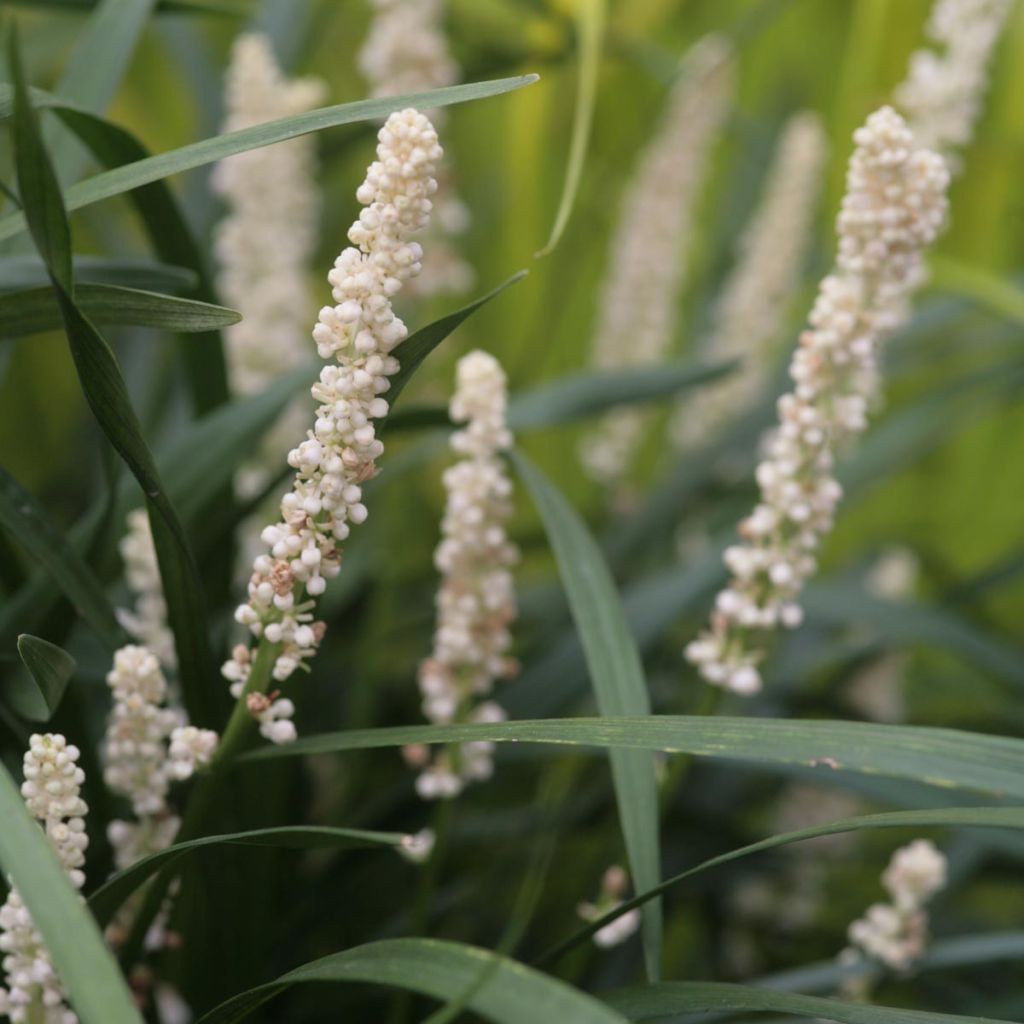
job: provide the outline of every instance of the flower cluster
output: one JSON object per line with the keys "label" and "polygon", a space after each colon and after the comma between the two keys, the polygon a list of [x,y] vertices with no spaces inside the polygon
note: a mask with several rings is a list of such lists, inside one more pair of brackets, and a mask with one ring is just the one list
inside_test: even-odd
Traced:
{"label": "flower cluster", "polygon": [[[383,449],[372,422],[388,413],[385,393],[400,364],[391,352],[408,334],[404,323],[393,313],[391,301],[407,280],[419,271],[422,249],[410,236],[428,225],[436,183],[432,174],[443,153],[429,119],[415,110],[408,109],[391,115],[378,134],[377,155],[356,195],[365,208],[348,232],[352,245],[341,252],[328,276],[336,305],[323,308],[312,334],[321,358],[337,357],[337,364],[325,366],[310,392],[319,404],[313,430],[287,457],[296,474],[292,489],[280,501],[280,521],[265,528],[261,535],[266,550],[255,558],[246,602],[236,610],[236,620],[277,648],[272,678],[282,682],[314,654],[325,629],[313,616],[314,601],[340,569],[340,544],[368,514],[362,502],[362,484],[376,474],[376,461]],[[243,694],[251,669],[251,651],[240,645],[222,669],[235,697]],[[277,704],[276,718],[286,717],[291,705]]]}
{"label": "flower cluster", "polygon": [[[305,312],[313,301],[307,279],[308,263],[317,238],[319,203],[316,185],[315,137],[308,135],[227,157],[216,165],[210,184],[227,204],[227,213],[217,226],[214,245],[219,267],[217,286],[222,300],[242,312],[243,320],[225,331],[231,385],[239,394],[256,394],[310,356]],[[260,33],[246,33],[235,41],[226,78],[226,132],[311,110],[322,102],[327,88],[321,80],[312,78],[289,80],[277,65],[269,39]],[[308,417],[308,398],[294,401],[263,439],[260,452],[239,474],[238,486],[248,496],[259,493],[304,430]]]}
{"label": "flower cluster", "polygon": [[[21,791],[29,811],[44,827],[48,838],[72,884],[80,889],[86,880],[82,869],[88,844],[84,818],[88,809],[80,794],[85,774],[78,765],[79,751],[60,734],[31,735],[29,748],[24,757],[24,780]],[[0,987],[0,1015],[6,1015],[13,1024],[77,1024],[77,1015],[65,1005],[63,991],[42,938],[16,889],[12,887],[0,911],[0,950],[7,987]]]}
{"label": "flower cluster", "polygon": [[[687,265],[687,248],[699,190],[704,180],[712,148],[728,109],[733,77],[728,43],[714,36],[703,39],[690,53],[668,99],[660,126],[641,158],[624,198],[611,247],[611,260],[606,272],[593,347],[593,364],[599,369],[611,371],[660,362],[673,343],[677,325],[679,302]],[[580,451],[583,467],[592,478],[608,486],[620,483],[642,439],[647,417],[637,409],[625,407],[608,413],[584,439]]]}
{"label": "flower cluster", "polygon": [[849,165],[846,193],[838,220],[839,247],[836,270],[824,279],[789,370],[795,387],[778,401],[779,426],[767,442],[767,454],[755,472],[762,499],[738,529],[744,542],[727,548],[724,558],[733,578],[717,598],[710,628],[686,647],[686,654],[707,681],[745,695],[755,693],[762,687],[758,667],[766,634],[778,626],[795,627],[803,620],[798,598],[804,582],[815,571],[818,545],[831,528],[834,510],[843,492],[832,474],[837,450],[866,428],[868,410],[877,388],[876,358],[879,344],[904,319],[906,298],[920,279],[922,250],[937,236],[944,222],[949,174],[940,155],[917,147],[903,119],[892,108],[882,107],[854,135],[856,148]]}
{"label": "flower cluster", "polygon": [[[607,869],[602,877],[601,887],[596,903],[582,902],[577,906],[577,912],[582,919],[589,922],[595,921],[619,907],[628,885],[628,875],[621,866],[613,865]],[[632,908],[598,930],[593,936],[593,941],[598,947],[607,948],[619,945],[636,932],[640,923],[640,908]]]}
{"label": "flower cluster", "polygon": [[970,142],[988,83],[988,66],[991,54],[1012,8],[1013,0],[936,0],[927,27],[927,35],[943,52],[925,48],[911,55],[907,76],[894,93],[895,103],[907,117],[918,144],[937,150],[950,159],[951,151]]}
{"label": "flower cluster", "polygon": [[[947,877],[947,860],[930,840],[917,840],[895,852],[881,880],[891,898],[891,902],[871,905],[864,916],[851,924],[848,931],[850,941],[867,955],[898,971],[907,971],[924,951],[928,934],[928,918],[925,906],[934,894],[945,886]],[[853,959],[849,950],[840,955],[845,960]]]}
{"label": "flower cluster", "polygon": [[[463,458],[444,472],[447,501],[434,561],[443,579],[436,598],[437,620],[433,653],[420,665],[419,680],[425,715],[434,723],[501,721],[505,717],[500,707],[489,700],[474,706],[475,699],[490,693],[495,680],[515,674],[516,666],[507,654],[511,641],[509,626],[516,614],[514,583],[510,570],[519,553],[509,541],[504,526],[511,513],[511,486],[500,453],[511,447],[512,437],[506,425],[506,377],[498,361],[482,351],[473,351],[458,361],[456,389],[449,408],[452,421],[467,425],[452,435],[451,448]],[[468,781],[488,778],[492,771],[492,744],[476,741],[441,751],[428,764],[429,752],[421,748],[406,749],[407,760],[424,769],[417,779],[417,791],[425,799],[454,797]]]}
{"label": "flower cluster", "polygon": [[[368,35],[359,54],[359,65],[376,98],[426,91],[456,84],[462,72],[450,54],[442,23],[442,0],[372,0],[374,14]],[[474,277],[472,268],[461,257],[453,241],[469,227],[469,212],[457,195],[450,175],[443,170],[438,173],[438,189],[434,199],[434,222],[428,241],[429,256],[424,262],[422,271],[409,286],[409,294],[424,296],[442,293],[458,294],[471,288]],[[442,126],[445,110],[439,109],[426,112],[436,126]]]}
{"label": "flower cluster", "polygon": [[741,240],[738,261],[726,282],[716,307],[712,332],[702,347],[702,354],[719,361],[739,359],[741,365],[726,378],[697,392],[679,404],[670,427],[673,440],[682,447],[691,448],[732,417],[737,409],[748,408],[764,389],[773,367],[773,346],[783,330],[795,286],[805,262],[827,149],[824,130],[817,115],[807,111],[794,115],[785,126],[768,174],[759,206]]}
{"label": "flower cluster", "polygon": [[127,515],[127,531],[119,543],[119,550],[123,559],[128,587],[134,596],[134,609],[117,609],[118,620],[129,635],[152,652],[164,668],[172,670],[177,666],[173,634],[167,624],[167,608],[148,515],[144,509],[136,508]]}

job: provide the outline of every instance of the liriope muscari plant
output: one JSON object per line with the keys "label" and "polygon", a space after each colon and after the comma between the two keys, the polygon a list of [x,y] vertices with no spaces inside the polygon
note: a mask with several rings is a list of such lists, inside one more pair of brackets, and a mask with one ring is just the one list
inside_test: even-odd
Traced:
{"label": "liriope muscari plant", "polygon": [[[359,54],[359,66],[369,84],[371,96],[383,97],[424,91],[454,84],[461,80],[461,69],[450,53],[443,23],[444,6],[441,0],[370,0],[373,12],[369,30]],[[469,227],[469,211],[458,195],[450,168],[441,164],[436,173],[438,188],[434,198],[433,220],[425,239],[427,250],[420,273],[409,282],[408,294],[418,296],[464,293],[472,286],[475,276],[473,269],[458,252],[457,240]],[[439,130],[443,127],[446,113],[442,108],[425,112]]]}
{"label": "liriope muscari plant", "polygon": [[[590,922],[595,921],[614,910],[622,904],[629,881],[627,872],[620,865],[612,865],[603,873],[598,896],[594,902],[585,901],[578,904],[577,912],[581,919]],[[622,944],[638,930],[640,923],[640,908],[632,908],[599,929],[593,934],[593,941],[598,947],[606,949]]]}
{"label": "liriope muscari plant", "polygon": [[778,400],[778,420],[756,472],[761,500],[739,527],[742,542],[728,547],[724,558],[733,578],[717,596],[710,627],[686,647],[686,656],[708,682],[747,696],[761,690],[760,664],[770,634],[780,626],[794,628],[803,620],[799,598],[804,582],[815,572],[820,541],[829,533],[842,490],[833,473],[837,455],[866,428],[869,409],[878,389],[878,347],[907,316],[907,299],[922,277],[922,252],[937,236],[945,221],[949,173],[941,156],[917,146],[903,118],[888,106],[873,113],[854,136],[856,147],[849,164],[846,193],[837,222],[838,248],[835,270],[822,280],[809,320],[789,367],[794,388]]}
{"label": "liriope muscari plant", "polygon": [[[514,676],[518,666],[509,656],[510,626],[516,615],[515,589],[511,570],[519,555],[505,532],[510,513],[512,486],[501,455],[512,446],[512,436],[506,424],[507,384],[504,372],[494,356],[474,350],[458,362],[456,388],[449,407],[452,421],[465,425],[451,435],[451,449],[462,458],[443,472],[447,500],[434,562],[443,579],[436,598],[437,619],[432,654],[421,663],[418,676],[425,716],[437,725],[458,722],[495,722],[505,719],[500,705],[487,699],[496,680]],[[411,746],[404,751],[407,762],[421,770],[415,784],[423,799],[451,798],[459,793],[468,782],[488,779],[492,772],[492,743],[470,742],[443,748],[432,755],[427,747]]]}
{"label": "liriope muscari plant", "polygon": [[[231,156],[215,165],[210,187],[225,201],[226,213],[215,229],[214,249],[218,264],[217,287],[221,300],[242,312],[243,320],[225,330],[230,384],[239,395],[259,394],[282,375],[313,357],[308,332],[308,312],[313,300],[308,278],[310,260],[318,234],[319,202],[315,138],[311,134]],[[269,38],[259,33],[246,33],[235,41],[226,75],[224,132],[235,131],[315,108],[327,94],[325,84],[317,78],[288,79],[277,65]],[[281,461],[302,437],[309,417],[309,399],[299,396],[261,440],[260,453],[244,467],[237,481],[242,498],[257,495],[277,474]]]}
{"label": "liriope muscari plant", "polygon": [[[918,839],[896,850],[882,876],[882,883],[890,897],[890,902],[872,904],[863,916],[849,926],[848,935],[851,945],[839,954],[840,962],[847,965],[869,958],[896,972],[907,972],[925,951],[928,939],[928,914],[925,905],[947,884],[947,859],[930,840]],[[845,984],[843,993],[865,999],[870,988],[862,977],[850,977]]]}
{"label": "liriope muscari plant", "polygon": [[742,409],[748,408],[764,390],[774,366],[773,348],[784,330],[794,291],[806,261],[827,152],[824,130],[817,115],[808,110],[792,115],[782,131],[758,207],[739,244],[738,259],[716,303],[711,331],[701,347],[701,354],[715,360],[739,360],[739,366],[730,375],[680,402],[669,427],[674,441],[686,449],[694,448]]}
{"label": "liriope muscari plant", "polygon": [[[702,39],[686,57],[657,128],[629,181],[610,246],[610,258],[601,292],[591,357],[594,367],[608,371],[661,362],[669,352],[677,330],[678,308],[688,263],[688,250],[697,204],[714,143],[729,108],[733,76],[730,46],[723,38],[712,36]],[[636,408],[624,407],[607,413],[581,441],[580,457],[587,474],[609,488],[626,482],[628,467],[642,441],[648,417]]]}
{"label": "liriope muscari plant", "polygon": [[[85,821],[88,808],[80,793],[86,776],[78,763],[80,752],[59,733],[33,734],[23,758],[23,780],[21,792],[30,813],[41,825],[71,884],[80,890],[86,881],[83,869],[88,842]],[[13,1024],[78,1024],[78,1016],[67,1006],[64,990],[55,972],[50,954],[16,888],[12,886],[0,911],[0,949],[5,986],[0,986],[0,1015],[6,1015]]]}
{"label": "liriope muscari plant", "polygon": [[[355,197],[365,207],[348,232],[352,245],[341,252],[328,276],[336,305],[322,307],[312,334],[321,358],[337,360],[323,368],[310,393],[318,404],[315,421],[306,439],[288,454],[288,463],[295,471],[294,483],[280,502],[280,520],[261,531],[265,550],[254,559],[247,601],[239,606],[234,617],[252,633],[259,654],[273,665],[269,674],[277,684],[286,681],[314,655],[326,628],[314,615],[316,599],[341,569],[341,542],[367,517],[361,486],[377,473],[376,461],[384,451],[373,424],[387,413],[389,380],[400,368],[392,351],[408,334],[405,324],[393,312],[392,299],[421,266],[422,249],[412,236],[428,225],[436,182],[433,175],[443,152],[429,118],[411,108],[391,115],[379,133],[377,155]],[[252,676],[255,648],[239,643],[222,669],[234,697],[244,699],[262,734],[276,744],[296,738],[291,700],[266,691],[269,679]]]}

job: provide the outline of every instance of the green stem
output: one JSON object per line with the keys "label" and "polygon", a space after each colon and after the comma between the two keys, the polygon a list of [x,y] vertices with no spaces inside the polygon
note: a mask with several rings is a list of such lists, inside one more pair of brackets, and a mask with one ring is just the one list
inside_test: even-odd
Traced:
{"label": "green stem", "polygon": [[[247,696],[252,693],[265,693],[272,682],[272,670],[282,646],[261,639],[244,688],[237,701],[219,742],[217,751],[207,771],[199,776],[189,796],[179,829],[173,840],[177,843],[199,837],[203,832],[207,816],[214,803],[218,787],[234,759],[245,747],[252,734],[254,723],[247,705]],[[156,876],[148,887],[127,939],[120,952],[120,961],[126,971],[142,957],[146,934],[162,906],[178,868],[173,864]]]}

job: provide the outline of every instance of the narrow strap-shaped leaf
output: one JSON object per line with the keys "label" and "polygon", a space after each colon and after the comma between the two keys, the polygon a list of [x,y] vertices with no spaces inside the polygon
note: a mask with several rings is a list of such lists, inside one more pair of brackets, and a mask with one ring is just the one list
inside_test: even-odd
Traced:
{"label": "narrow strap-shaped leaf", "polygon": [[[80,310],[94,322],[140,326],[190,333],[208,331],[238,322],[242,317],[237,311],[208,303],[131,288],[101,284],[77,284],[75,297]],[[63,324],[59,305],[51,287],[40,287],[0,294],[0,338],[11,338],[60,328]]]}
{"label": "narrow strap-shaped leaf", "polygon": [[[650,702],[641,660],[628,626],[612,576],[598,548],[578,514],[538,468],[517,452],[512,460],[531,493],[547,532],[584,652],[598,708],[604,716],[650,714]],[[612,750],[610,758],[620,821],[634,884],[639,889],[650,889],[660,882],[659,823],[654,755],[634,751]],[[657,902],[644,905],[642,928],[648,977],[654,980],[659,976],[661,956],[661,907]]]}
{"label": "narrow strap-shaped leaf", "polygon": [[551,961],[590,937],[603,927],[632,909],[671,889],[686,879],[729,862],[771,849],[822,836],[879,828],[970,827],[1024,830],[1024,807],[969,807],[965,808],[942,808],[878,813],[853,817],[772,836],[707,860],[664,881],[650,891],[638,893],[599,919],[580,929],[541,955],[537,962],[542,964]]}
{"label": "narrow strap-shaped leaf", "polygon": [[[82,255],[73,257],[74,280],[79,283],[104,284],[175,294],[195,288],[197,281],[195,273],[187,268],[164,263],[136,259],[128,260]],[[45,264],[35,258],[7,257],[0,260],[0,293],[49,285],[49,277]]]}
{"label": "narrow strap-shaped leaf", "polygon": [[578,192],[593,123],[606,13],[606,0],[577,0],[575,5],[578,54],[578,73],[576,97],[568,158],[562,192],[550,237],[541,251],[537,253],[538,257],[547,255],[556,247],[566,227]]}
{"label": "narrow strap-shaped leaf", "polygon": [[184,856],[207,847],[222,845],[239,845],[297,849],[318,848],[344,848],[379,845],[399,847],[406,838],[404,834],[318,826],[286,826],[203,837],[179,843],[143,858],[112,876],[90,895],[88,904],[101,927],[106,925],[124,902],[158,871]]}
{"label": "narrow strap-shaped leaf", "polygon": [[961,295],[1017,324],[1024,324],[1024,291],[1005,277],[990,272],[981,267],[973,266],[945,257],[930,257],[929,262],[930,282],[934,287]]}
{"label": "narrow strap-shaped leaf", "polygon": [[82,1024],[141,1024],[141,1018],[95,923],[77,892],[73,889],[41,828],[30,816],[10,774],[0,765],[0,864],[12,880],[42,936],[59,978]]}
{"label": "narrow strap-shaped leaf", "polygon": [[851,1003],[834,999],[772,991],[744,985],[710,982],[667,982],[655,985],[638,986],[618,990],[604,995],[606,1002],[626,1015],[631,1021],[662,1020],[672,1014],[717,1011],[735,1012],[746,1011],[777,1014],[783,1013],[838,1022],[842,1024],[1006,1024],[997,1020],[970,1015],[957,1015]]}
{"label": "narrow strap-shaped leaf", "polygon": [[198,1024],[232,1024],[245,1018],[256,1008],[293,985],[308,983],[366,982],[414,991],[446,1001],[470,990],[466,1006],[493,1024],[539,1024],[546,1021],[561,1024],[624,1024],[627,1018],[594,998],[511,959],[477,947],[433,939],[394,939],[375,942],[324,957],[287,973],[269,983],[233,997],[200,1018]]}
{"label": "narrow strap-shaped leaf", "polygon": [[843,721],[655,715],[635,718],[606,717],[512,721],[492,724],[424,725],[347,731],[304,737],[290,744],[267,746],[243,755],[240,760],[258,760],[360,749],[399,747],[414,743],[443,744],[473,741],[536,743],[604,748],[622,748],[679,753],[764,765],[801,765],[824,773],[845,772],[910,779],[941,788],[980,792],[1024,800],[1024,740],[942,728],[886,725]]}
{"label": "narrow strap-shaped leaf", "polygon": [[45,568],[53,581],[66,595],[82,618],[87,621],[104,643],[112,649],[121,641],[123,634],[100,582],[32,495],[26,491],[0,466],[0,525]]}
{"label": "narrow strap-shaped leaf", "polygon": [[[247,15],[248,9],[242,0],[167,0],[156,0],[155,13],[174,13],[215,14],[237,16]],[[60,10],[77,11],[91,11],[99,5],[99,0],[7,0],[8,6],[29,6],[35,8],[47,7]]]}
{"label": "narrow strap-shaped leaf", "polygon": [[146,499],[170,622],[174,637],[189,719],[199,725],[215,725],[215,701],[217,674],[208,643],[203,595],[198,572],[180,521],[166,494],[133,408],[115,358],[105,339],[79,310],[73,298],[69,231],[60,191],[38,131],[35,114],[29,102],[14,38],[12,33],[11,64],[15,82],[14,126],[15,158],[19,185],[34,241],[49,270],[75,366],[88,403],[99,425],[139,482]]}
{"label": "narrow strap-shaped leaf", "polygon": [[76,663],[73,657],[61,648],[47,641],[28,634],[22,634],[18,639],[18,652],[25,667],[36,685],[42,704],[38,715],[28,714],[32,721],[46,721],[56,712],[66,688],[76,668]]}
{"label": "narrow strap-shaped leaf", "polygon": [[[504,94],[537,81],[536,74],[447,87],[435,90],[330,106],[214,137],[98,174],[71,187],[65,197],[66,209],[72,211],[185,171],[212,163],[229,156],[332,127],[382,119],[392,112],[409,107],[428,109]],[[0,239],[8,238],[26,228],[23,214],[15,213],[0,219]],[[0,117],[4,116],[7,97],[0,86]],[[43,105],[72,106],[46,100]]]}

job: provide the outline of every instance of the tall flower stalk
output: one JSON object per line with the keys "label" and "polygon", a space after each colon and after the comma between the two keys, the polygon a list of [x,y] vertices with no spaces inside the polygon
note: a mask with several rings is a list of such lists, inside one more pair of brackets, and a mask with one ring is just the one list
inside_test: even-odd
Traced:
{"label": "tall flower stalk", "polygon": [[826,137],[818,116],[808,110],[792,115],[781,134],[758,208],[740,241],[738,262],[725,282],[715,310],[713,326],[701,353],[715,360],[740,360],[739,368],[721,381],[712,383],[679,404],[669,429],[676,443],[687,449],[702,441],[735,414],[737,409],[748,408],[763,390],[773,367],[773,344],[780,339],[792,302],[793,292],[806,261],[827,152]]}
{"label": "tall flower stalk", "polygon": [[868,410],[877,388],[877,359],[880,343],[905,319],[907,298],[922,277],[922,252],[937,236],[945,221],[949,173],[940,155],[917,146],[904,120],[890,107],[882,107],[853,135],[856,146],[848,168],[847,189],[837,223],[839,240],[836,270],[823,280],[806,329],[789,368],[794,387],[778,401],[779,422],[756,473],[762,499],[739,527],[742,543],[728,547],[724,557],[733,579],[718,595],[709,629],[686,647],[686,654],[708,682],[747,695],[762,688],[758,669],[768,636],[777,626],[795,627],[803,619],[798,594],[815,569],[818,546],[831,529],[834,511],[843,491],[833,475],[836,454],[866,428]]}
{"label": "tall flower stalk", "polygon": [[[700,188],[705,178],[712,147],[727,113],[734,81],[729,45],[721,37],[709,36],[700,41],[687,57],[670,94],[658,129],[642,155],[628,187],[610,247],[610,258],[602,291],[592,351],[595,368],[610,371],[660,362],[671,348],[678,322],[678,307],[688,265],[688,248]],[[621,483],[642,439],[649,418],[641,410],[625,407],[608,413],[582,441],[580,455],[584,469],[595,480],[610,487]]]}
{"label": "tall flower stalk", "polygon": [[[88,839],[85,828],[85,818],[88,808],[80,794],[85,778],[83,770],[78,766],[79,750],[68,743],[62,734],[32,735],[23,760],[24,781],[20,790],[30,813],[42,826],[72,885],[80,890],[86,881],[83,869]],[[17,890],[13,885],[0,911],[0,950],[7,987],[0,986],[0,1014],[8,1017],[13,1024],[77,1024],[78,1018],[65,1002],[65,995],[44,942]]]}
{"label": "tall flower stalk", "polygon": [[[504,713],[496,703],[486,700],[496,679],[512,676],[518,667],[507,655],[511,640],[509,627],[516,614],[514,583],[510,569],[519,558],[515,546],[509,541],[504,527],[511,514],[511,485],[501,455],[512,446],[512,436],[506,425],[507,381],[497,359],[479,350],[462,357],[457,366],[457,385],[449,408],[452,421],[466,425],[452,435],[451,448],[463,458],[444,472],[447,501],[434,561],[443,578],[436,600],[437,618],[433,653],[420,665],[419,678],[425,716],[436,724],[503,721]],[[457,796],[467,782],[491,776],[493,744],[475,741],[441,750],[431,756],[426,747],[406,747],[406,760],[422,770],[415,786],[424,800]]]}
{"label": "tall flower stalk", "polygon": [[[373,423],[389,411],[384,395],[400,365],[391,352],[409,333],[392,308],[392,299],[421,266],[422,248],[411,237],[428,225],[436,183],[433,174],[443,153],[431,122],[421,113],[408,109],[391,115],[378,134],[377,156],[356,194],[364,209],[347,234],[352,244],[340,254],[328,276],[336,305],[322,308],[312,334],[321,358],[337,360],[323,368],[311,392],[318,405],[315,421],[305,440],[288,454],[288,463],[296,472],[292,488],[280,501],[280,519],[260,533],[265,549],[254,560],[247,601],[236,610],[236,620],[248,628],[257,641],[272,680],[283,683],[315,653],[326,627],[314,617],[315,600],[340,570],[342,541],[367,517],[361,486],[377,473],[376,462],[384,450]],[[254,672],[254,651],[239,644],[222,670],[236,698],[245,695],[249,713],[259,721],[263,734],[276,743],[294,739],[291,701],[263,693],[269,680]]]}

